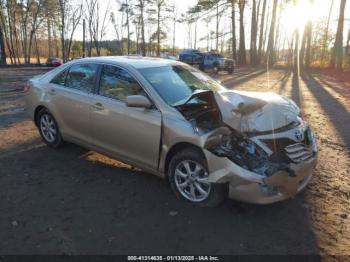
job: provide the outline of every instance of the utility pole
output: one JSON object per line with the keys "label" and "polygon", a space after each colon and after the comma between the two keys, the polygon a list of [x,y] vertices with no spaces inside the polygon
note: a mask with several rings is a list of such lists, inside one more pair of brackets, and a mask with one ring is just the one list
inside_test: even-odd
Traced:
{"label": "utility pole", "polygon": [[85,41],[85,19],[83,19],[83,58],[85,58],[85,44],[86,46]]}

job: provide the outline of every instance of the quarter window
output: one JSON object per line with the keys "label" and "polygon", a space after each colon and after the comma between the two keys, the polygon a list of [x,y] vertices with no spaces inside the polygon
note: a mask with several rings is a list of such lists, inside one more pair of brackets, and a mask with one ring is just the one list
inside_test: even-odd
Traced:
{"label": "quarter window", "polygon": [[87,92],[91,92],[93,89],[95,82],[96,73],[98,68],[98,65],[94,64],[80,64],[78,65],[74,65],[70,68],[65,81],[65,86],[71,88],[76,89]]}
{"label": "quarter window", "polygon": [[145,95],[145,94],[142,88],[134,78],[125,70],[116,66],[104,65],[101,74],[99,94],[108,97],[123,101],[125,101],[127,96],[134,95],[141,95],[139,94]]}
{"label": "quarter window", "polygon": [[64,86],[65,85],[65,81],[68,70],[66,70],[60,73],[54,78],[53,79],[51,82],[52,83]]}

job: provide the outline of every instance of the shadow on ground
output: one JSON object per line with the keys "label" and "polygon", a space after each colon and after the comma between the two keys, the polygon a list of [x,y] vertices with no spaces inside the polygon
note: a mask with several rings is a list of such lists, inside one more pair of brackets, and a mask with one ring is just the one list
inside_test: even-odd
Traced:
{"label": "shadow on ground", "polygon": [[0,226],[1,230],[0,253],[5,254],[128,254],[132,253],[151,254],[181,254],[192,253],[227,254],[318,254],[318,246],[310,227],[307,209],[303,208],[304,203],[302,195],[294,199],[278,204],[266,206],[257,206],[228,201],[218,208],[197,208],[176,199],[165,182],[159,178],[137,171],[105,164],[101,161],[89,161],[89,152],[77,146],[69,144],[57,151],[39,144],[35,148],[0,158],[1,172],[0,183],[5,190],[0,191]]}
{"label": "shadow on ground", "polygon": [[347,108],[338,101],[338,99],[331,95],[319,81],[310,74],[302,74],[302,79],[306,85],[309,90],[317,100],[319,104],[322,108],[328,117],[331,121],[338,134],[340,135],[342,140],[347,148],[350,148],[350,134],[349,129],[350,127],[349,122],[350,118],[350,114]]}

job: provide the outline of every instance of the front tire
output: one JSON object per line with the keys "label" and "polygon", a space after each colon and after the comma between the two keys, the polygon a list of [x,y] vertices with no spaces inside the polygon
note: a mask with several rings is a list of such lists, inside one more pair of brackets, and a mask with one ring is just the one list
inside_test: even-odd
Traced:
{"label": "front tire", "polygon": [[63,144],[63,140],[60,133],[59,128],[55,119],[48,109],[44,108],[38,113],[37,120],[37,124],[39,131],[40,134],[45,143],[49,146],[53,148],[57,148],[61,146]]}
{"label": "front tire", "polygon": [[218,65],[214,65],[213,69],[214,73],[214,74],[218,74],[220,70],[219,71],[219,66]]}
{"label": "front tire", "polygon": [[212,207],[217,206],[227,197],[227,185],[223,184],[209,183],[208,178],[209,174],[206,160],[202,153],[198,150],[193,148],[187,148],[177,153],[170,161],[168,172],[168,178],[172,189],[178,198],[182,199],[193,204],[203,206],[208,206]]}

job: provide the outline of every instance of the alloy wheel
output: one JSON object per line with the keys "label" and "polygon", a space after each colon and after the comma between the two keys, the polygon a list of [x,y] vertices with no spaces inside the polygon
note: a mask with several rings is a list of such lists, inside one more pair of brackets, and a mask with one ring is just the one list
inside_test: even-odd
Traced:
{"label": "alloy wheel", "polygon": [[208,179],[208,173],[202,165],[194,161],[190,160],[183,160],[176,166],[174,175],[175,179],[175,184],[178,190],[182,196],[189,200],[193,202],[199,202],[203,201],[208,197],[210,193],[211,185]]}
{"label": "alloy wheel", "polygon": [[47,142],[52,143],[54,142],[57,136],[57,128],[55,123],[51,115],[47,114],[43,114],[40,119],[40,129],[42,134],[44,138]]}

